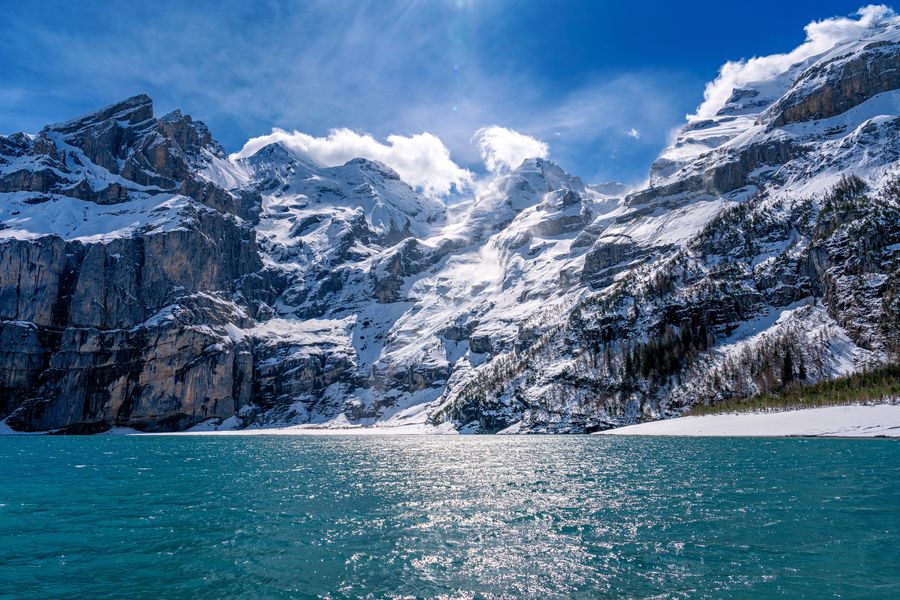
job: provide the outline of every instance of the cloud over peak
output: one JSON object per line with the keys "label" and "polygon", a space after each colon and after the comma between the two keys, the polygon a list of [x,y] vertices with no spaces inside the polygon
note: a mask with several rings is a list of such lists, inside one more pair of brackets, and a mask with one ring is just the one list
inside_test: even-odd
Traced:
{"label": "cloud over peak", "polygon": [[549,146],[544,142],[511,129],[495,125],[480,128],[472,138],[478,147],[488,172],[495,173],[518,167],[527,158],[546,158],[549,153]]}
{"label": "cloud over peak", "polygon": [[470,187],[473,180],[472,173],[456,164],[452,159],[449,151],[438,137],[428,132],[408,136],[389,135],[384,144],[368,134],[362,134],[346,128],[331,130],[326,137],[318,137],[297,131],[290,132],[275,127],[270,134],[252,138],[231,158],[242,158],[252,155],[260,149],[272,143],[280,143],[290,150],[306,155],[322,166],[337,166],[355,158],[364,158],[381,162],[395,171],[406,183],[432,197],[446,196],[453,191],[462,191]]}
{"label": "cloud over peak", "polygon": [[863,38],[875,26],[881,25],[890,20],[898,20],[896,13],[885,5],[868,5],[858,10],[856,14],[858,18],[836,17],[811,22],[805,26],[806,38],[802,44],[790,52],[752,58],[748,60],[728,61],[722,66],[716,79],[708,83],[704,92],[704,99],[694,115],[689,115],[688,119],[712,117],[725,105],[733,90],[754,82],[773,78],[786,71],[795,64],[827,51],[838,44]]}

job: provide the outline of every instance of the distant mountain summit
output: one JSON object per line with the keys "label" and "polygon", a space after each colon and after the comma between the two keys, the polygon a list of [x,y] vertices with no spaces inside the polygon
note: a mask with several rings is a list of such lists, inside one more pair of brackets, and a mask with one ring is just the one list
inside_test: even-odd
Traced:
{"label": "distant mountain summit", "polygon": [[648,187],[632,191],[619,184],[586,184],[547,159],[532,159],[483,183],[473,197],[448,206],[415,190],[384,164],[361,158],[330,168],[278,143],[237,159],[228,157],[204,124],[178,111],[156,118],[150,98],[142,94],[68,122],[46,126],[39,134],[0,136],[0,418],[17,431],[98,432],[117,425],[152,431],[292,424],[399,426],[435,431],[581,432],[678,413],[695,403],[712,403],[827,378],[895,360],[900,348],[900,36],[894,19],[877,24],[863,37],[804,60],[767,80],[741,85],[713,116],[692,118],[652,165]]}

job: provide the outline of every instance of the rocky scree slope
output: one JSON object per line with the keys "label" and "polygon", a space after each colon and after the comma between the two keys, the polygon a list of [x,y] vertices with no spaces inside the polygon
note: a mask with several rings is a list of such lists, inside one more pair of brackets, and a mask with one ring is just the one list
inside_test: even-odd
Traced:
{"label": "rocky scree slope", "polygon": [[203,124],[177,112],[155,119],[149,97],[139,96],[68,123],[49,126],[37,135],[0,137],[0,415],[12,429],[90,432],[120,425],[148,430],[252,427],[279,424],[398,426],[477,432],[581,432],[675,414],[695,402],[712,403],[860,369],[894,359],[900,343],[900,185],[899,35],[893,25],[804,61],[772,79],[739,88],[714,118],[691,120],[653,166],[648,187],[625,194],[620,186],[589,186],[546,159],[531,159],[481,185],[474,197],[449,205],[416,192],[386,166],[362,158],[328,168],[278,143],[243,158],[228,158]]}

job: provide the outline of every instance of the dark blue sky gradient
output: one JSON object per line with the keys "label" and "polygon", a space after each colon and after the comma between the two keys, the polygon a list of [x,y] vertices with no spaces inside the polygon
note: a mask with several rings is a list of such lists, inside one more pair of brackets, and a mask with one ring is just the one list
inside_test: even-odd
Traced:
{"label": "dark blue sky gradient", "polygon": [[856,12],[862,3],[841,1],[795,2],[599,2],[455,0],[403,3],[381,2],[155,2],[26,2],[1,0],[0,9],[0,133],[39,130],[43,124],[68,118],[143,91],[155,98],[158,115],[177,107],[205,121],[230,152],[238,150],[247,138],[266,133],[274,126],[322,135],[334,127],[349,127],[381,137],[429,131],[442,138],[457,162],[478,171],[479,155],[469,140],[476,129],[493,123],[513,128],[549,142],[551,157],[587,180],[639,181],[675,126],[701,102],[704,87],[724,61],[788,51],[804,41],[803,26],[812,20]]}

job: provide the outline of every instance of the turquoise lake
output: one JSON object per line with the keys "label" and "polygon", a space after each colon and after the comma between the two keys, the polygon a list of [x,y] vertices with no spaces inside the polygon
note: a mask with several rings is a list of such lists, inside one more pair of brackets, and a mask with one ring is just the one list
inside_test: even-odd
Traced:
{"label": "turquoise lake", "polygon": [[550,437],[419,437],[415,436],[253,437],[40,437],[0,437],[0,597],[7,598],[534,598],[900,598],[900,443],[891,440]]}

